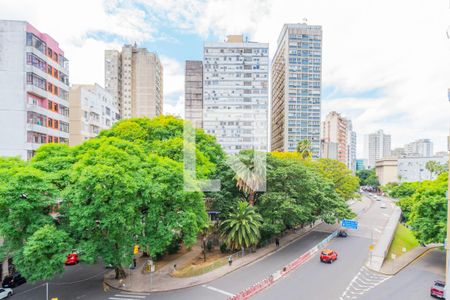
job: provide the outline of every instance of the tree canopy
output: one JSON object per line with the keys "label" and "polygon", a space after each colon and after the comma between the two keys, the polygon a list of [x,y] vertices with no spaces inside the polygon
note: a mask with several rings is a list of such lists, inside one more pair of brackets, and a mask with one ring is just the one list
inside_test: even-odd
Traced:
{"label": "tree canopy", "polygon": [[421,182],[402,183],[396,186],[392,186],[386,190],[390,196],[401,199],[397,202],[400,207],[408,225],[410,225],[414,234],[419,241],[423,243],[443,243],[446,236],[447,206],[446,192],[448,187],[448,173],[442,173],[434,180],[429,180]]}

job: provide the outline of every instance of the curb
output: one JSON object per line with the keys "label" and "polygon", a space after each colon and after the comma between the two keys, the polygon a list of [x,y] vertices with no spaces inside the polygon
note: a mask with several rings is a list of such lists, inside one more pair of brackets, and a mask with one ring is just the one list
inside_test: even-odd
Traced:
{"label": "curb", "polygon": [[427,248],[425,251],[419,254],[407,263],[401,267],[397,270],[393,272],[387,272],[377,271],[371,268],[366,264],[366,267],[372,271],[373,271],[380,274],[390,276],[394,276],[396,275],[410,265],[418,260],[424,256],[429,252],[438,248],[443,247],[441,246],[434,246]]}
{"label": "curb", "polygon": [[214,278],[209,279],[201,282],[196,283],[186,286],[167,289],[153,289],[149,291],[136,290],[132,290],[119,287],[112,286],[110,283],[103,279],[103,283],[112,289],[125,292],[148,293],[162,292],[175,291],[189,288],[209,283],[215,280],[219,279],[240,269],[251,264],[256,263],[261,260],[290,245],[300,239],[311,233],[315,228],[323,223],[322,221],[299,236],[283,244],[283,245],[268,252],[262,256],[252,261],[247,262],[232,270],[231,271]]}

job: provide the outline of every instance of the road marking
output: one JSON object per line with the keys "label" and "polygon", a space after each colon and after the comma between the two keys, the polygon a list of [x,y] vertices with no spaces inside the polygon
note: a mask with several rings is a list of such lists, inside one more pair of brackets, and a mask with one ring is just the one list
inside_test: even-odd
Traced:
{"label": "road marking", "polygon": [[367,268],[367,267],[363,266],[356,275],[351,281],[339,299],[341,300],[352,299],[356,299],[364,294],[368,291],[379,285],[385,281],[391,278],[392,276],[377,274]]}
{"label": "road marking", "polygon": [[124,292],[120,292],[120,294],[133,295],[145,296],[149,296],[151,294],[149,293],[134,292],[130,292],[122,291]]}
{"label": "road marking", "polygon": [[201,286],[203,287],[219,293],[220,293],[231,297],[236,295],[233,294],[228,292],[211,286],[203,285]]}
{"label": "road marking", "polygon": [[385,213],[382,214],[386,217],[390,217],[391,216]]}
{"label": "road marking", "polygon": [[122,292],[119,294],[115,294],[115,295],[108,298],[110,300],[131,300],[146,299],[146,296],[150,294],[140,293]]}
{"label": "road marking", "polygon": [[[121,298],[114,297],[110,297],[107,299],[112,300],[136,300],[136,298],[127,298],[119,297]],[[126,295],[122,295],[125,297],[126,297]]]}
{"label": "road marking", "polygon": [[113,296],[120,297],[128,297],[132,298],[145,299],[146,296],[141,295],[127,294],[125,295],[117,294]]}
{"label": "road marking", "polygon": [[381,233],[381,230],[377,229],[379,228],[374,228],[375,231],[379,233]]}

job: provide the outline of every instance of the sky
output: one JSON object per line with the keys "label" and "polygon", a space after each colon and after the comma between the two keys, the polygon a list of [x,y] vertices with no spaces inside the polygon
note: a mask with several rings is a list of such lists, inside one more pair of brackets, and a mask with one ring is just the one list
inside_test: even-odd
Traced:
{"label": "sky", "polygon": [[71,0],[0,0],[0,19],[28,21],[39,30],[48,34],[58,41],[70,63],[70,83],[98,83],[104,86],[104,49],[120,49],[123,44],[135,43],[158,53],[164,68],[164,113],[183,116],[184,106],[184,61],[192,59],[202,59],[202,49],[204,41],[223,41],[228,34],[245,34],[251,40],[270,44],[270,57],[275,53],[277,39],[284,23],[306,23],[323,26],[322,116],[333,110],[352,120],[358,141],[358,156],[362,155],[363,135],[382,129],[392,136],[392,148],[399,147],[416,139],[429,138],[433,140],[435,151],[445,151],[450,122],[450,105],[447,92],[450,87],[450,0],[278,0]]}

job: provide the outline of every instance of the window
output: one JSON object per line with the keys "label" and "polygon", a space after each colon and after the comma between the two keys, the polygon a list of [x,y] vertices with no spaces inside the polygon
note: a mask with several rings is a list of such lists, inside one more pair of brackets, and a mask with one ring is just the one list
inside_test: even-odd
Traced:
{"label": "window", "polygon": [[27,64],[38,68],[45,72],[46,70],[46,65],[45,61],[42,60],[35,55],[31,53],[27,53]]}
{"label": "window", "polygon": [[45,79],[33,73],[29,72],[27,74],[27,84],[30,84],[38,87],[44,90],[46,90],[46,87],[47,83]]}
{"label": "window", "polygon": [[34,35],[34,34],[27,32],[26,38],[26,42],[27,46],[31,46],[37,49],[43,53],[46,53],[46,44],[41,40]]}

